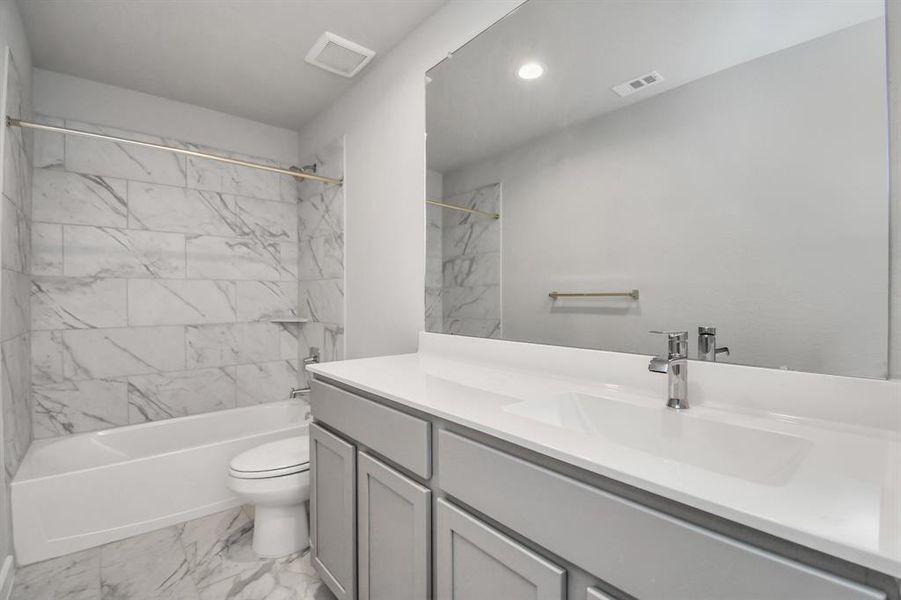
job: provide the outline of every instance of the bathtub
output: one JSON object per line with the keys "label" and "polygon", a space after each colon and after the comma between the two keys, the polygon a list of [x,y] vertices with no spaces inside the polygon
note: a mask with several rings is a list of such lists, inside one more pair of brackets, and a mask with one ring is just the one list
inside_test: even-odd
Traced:
{"label": "bathtub", "polygon": [[11,497],[15,548],[18,564],[28,564],[107,543],[237,506],[241,501],[227,489],[228,464],[234,455],[267,441],[307,433],[309,408],[307,404],[291,400],[38,441],[31,445],[11,485]]}

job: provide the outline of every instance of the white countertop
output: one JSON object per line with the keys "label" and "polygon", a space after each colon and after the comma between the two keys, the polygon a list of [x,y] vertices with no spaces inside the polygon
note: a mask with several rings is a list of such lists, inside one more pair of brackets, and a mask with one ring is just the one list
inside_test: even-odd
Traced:
{"label": "white countertop", "polygon": [[[802,439],[804,446],[773,478],[751,472],[748,456],[768,451],[749,438],[738,452],[733,446],[706,467],[680,461],[678,455],[661,456],[596,432],[576,431],[510,412],[511,406],[574,393],[611,397],[618,394],[636,406],[663,406],[666,377],[647,374],[647,357],[423,333],[419,353],[327,363],[309,367],[312,373],[480,431],[581,468],[901,579],[901,383],[844,378],[721,365],[689,364],[691,409],[680,413],[670,410],[665,419],[689,419],[771,433],[783,439]],[[716,402],[716,396],[729,396],[734,402]]]}

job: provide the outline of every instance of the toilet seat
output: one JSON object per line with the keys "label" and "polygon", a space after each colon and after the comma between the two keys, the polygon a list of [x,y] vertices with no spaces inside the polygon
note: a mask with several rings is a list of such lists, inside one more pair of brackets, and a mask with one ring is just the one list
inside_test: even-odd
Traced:
{"label": "toilet seat", "polygon": [[308,436],[297,436],[264,444],[240,454],[233,458],[229,466],[230,476],[239,479],[264,479],[287,476],[305,472],[309,470],[309,441]]}
{"label": "toilet seat", "polygon": [[307,472],[309,469],[309,463],[278,469],[254,472],[240,471],[230,469],[230,476],[239,479],[267,479]]}

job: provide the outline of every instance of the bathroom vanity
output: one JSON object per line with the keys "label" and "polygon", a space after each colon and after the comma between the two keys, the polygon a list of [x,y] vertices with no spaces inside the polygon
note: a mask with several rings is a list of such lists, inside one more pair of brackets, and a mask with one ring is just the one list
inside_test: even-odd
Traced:
{"label": "bathroom vanity", "polygon": [[[692,408],[678,412],[666,407],[666,382],[646,371],[647,357],[423,333],[418,354],[347,361],[313,366],[311,445],[311,537],[313,565],[339,599],[592,599],[898,599],[901,569],[901,417],[897,406],[898,382],[839,378],[728,366],[693,369]],[[855,407],[843,406],[842,398],[855,397]]]}

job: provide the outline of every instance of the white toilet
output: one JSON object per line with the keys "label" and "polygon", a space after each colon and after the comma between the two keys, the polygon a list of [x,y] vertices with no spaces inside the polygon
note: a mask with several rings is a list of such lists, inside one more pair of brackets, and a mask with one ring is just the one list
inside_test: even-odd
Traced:
{"label": "white toilet", "polygon": [[305,435],[264,444],[240,454],[233,458],[230,464],[229,488],[254,507],[255,513],[253,540],[252,544],[254,552],[262,557],[271,558],[285,556],[305,549],[309,546],[308,517],[306,503],[310,496],[309,455],[309,437]]}

